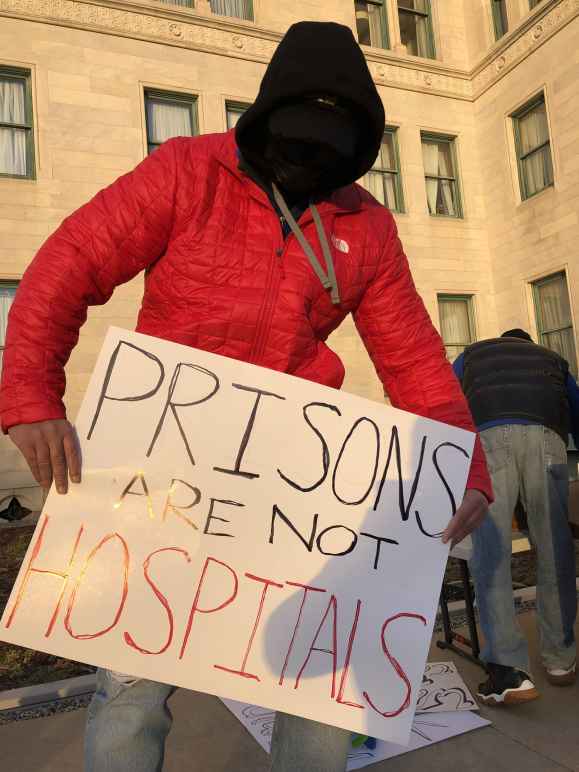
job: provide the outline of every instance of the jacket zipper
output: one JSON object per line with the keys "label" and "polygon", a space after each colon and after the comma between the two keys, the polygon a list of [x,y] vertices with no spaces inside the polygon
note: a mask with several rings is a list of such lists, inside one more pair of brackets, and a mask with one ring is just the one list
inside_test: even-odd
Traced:
{"label": "jacket zipper", "polygon": [[[295,238],[291,231],[283,242],[282,246],[274,250],[269,266],[263,305],[260,311],[255,339],[250,352],[249,363],[259,364],[265,350],[270,326],[275,306],[274,300],[277,296],[281,282],[281,265],[290,239]],[[283,224],[286,218],[279,216],[280,224],[283,233]]]}
{"label": "jacket zipper", "polygon": [[288,236],[282,246],[275,249],[270,261],[266,283],[263,302],[257,324],[257,329],[254,341],[249,357],[251,363],[259,364],[261,358],[264,353],[269,329],[275,306],[275,302],[281,281],[281,270],[280,272],[281,261],[285,252]]}

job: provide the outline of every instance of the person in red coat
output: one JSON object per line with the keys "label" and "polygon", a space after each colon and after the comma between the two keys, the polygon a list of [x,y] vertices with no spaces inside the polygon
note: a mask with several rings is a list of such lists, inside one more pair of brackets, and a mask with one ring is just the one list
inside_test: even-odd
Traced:
{"label": "person in red coat", "polygon": [[[345,368],[325,340],[351,313],[393,406],[474,431],[467,404],[446,357],[444,347],[416,291],[391,213],[354,182],[370,170],[379,150],[385,126],[384,109],[362,53],[349,28],[332,23],[299,23],[290,28],[269,64],[256,101],[241,118],[234,132],[171,140],[65,220],[41,248],[23,277],[11,310],[7,334],[0,405],[3,429],[23,452],[38,483],[66,494],[68,481],[80,482],[81,468],[74,432],[64,409],[65,366],[90,306],[106,303],[117,286],[145,272],[145,284],[137,331],[340,388]],[[152,772],[162,768],[165,739],[172,723],[166,704],[172,687],[101,671],[89,716],[86,751],[88,772]],[[292,716],[278,715],[272,751],[274,772],[344,772],[350,733]],[[444,541],[458,542],[481,523],[493,494],[481,445],[477,439],[464,500],[444,533]]]}

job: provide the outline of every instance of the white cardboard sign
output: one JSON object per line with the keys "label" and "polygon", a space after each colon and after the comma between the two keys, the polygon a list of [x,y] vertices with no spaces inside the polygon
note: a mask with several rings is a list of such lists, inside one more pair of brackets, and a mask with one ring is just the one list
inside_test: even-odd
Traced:
{"label": "white cardboard sign", "polygon": [[473,434],[293,377],[184,346],[113,328],[107,336],[76,423],[83,454],[83,482],[64,497],[51,491],[0,624],[0,639],[98,666],[296,714],[399,743],[407,743],[426,659],[448,550],[438,538],[462,497],[474,441]]}

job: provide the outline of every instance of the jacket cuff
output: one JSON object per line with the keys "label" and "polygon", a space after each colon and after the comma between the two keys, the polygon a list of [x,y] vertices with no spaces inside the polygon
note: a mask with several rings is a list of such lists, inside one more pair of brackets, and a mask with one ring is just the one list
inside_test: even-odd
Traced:
{"label": "jacket cuff", "polygon": [[473,456],[466,486],[467,490],[472,489],[477,490],[483,494],[487,499],[488,503],[492,504],[494,500],[494,496],[491,478],[487,468],[486,459],[479,435],[477,434],[474,447]]}
{"label": "jacket cuff", "polygon": [[47,405],[28,405],[24,407],[3,410],[1,416],[1,426],[3,434],[7,434],[9,429],[20,424],[30,424],[50,420],[66,419],[66,410],[63,403]]}

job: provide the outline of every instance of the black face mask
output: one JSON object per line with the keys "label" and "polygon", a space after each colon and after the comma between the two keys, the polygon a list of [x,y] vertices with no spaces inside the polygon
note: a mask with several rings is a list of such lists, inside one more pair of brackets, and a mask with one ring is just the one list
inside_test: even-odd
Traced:
{"label": "black face mask", "polygon": [[287,197],[294,200],[326,191],[332,188],[332,173],[336,166],[346,161],[334,148],[326,144],[269,136],[265,149],[263,163],[269,178],[273,180]]}

